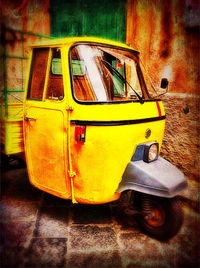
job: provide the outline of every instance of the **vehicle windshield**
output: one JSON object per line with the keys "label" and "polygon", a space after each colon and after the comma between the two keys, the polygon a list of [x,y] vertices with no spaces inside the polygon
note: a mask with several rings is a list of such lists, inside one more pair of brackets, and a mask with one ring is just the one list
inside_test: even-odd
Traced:
{"label": "vehicle windshield", "polygon": [[130,101],[141,99],[148,99],[148,95],[139,65],[138,53],[133,51],[101,46],[85,44],[81,44],[73,47],[70,52],[72,69],[73,83],[73,94],[78,101],[91,102]]}

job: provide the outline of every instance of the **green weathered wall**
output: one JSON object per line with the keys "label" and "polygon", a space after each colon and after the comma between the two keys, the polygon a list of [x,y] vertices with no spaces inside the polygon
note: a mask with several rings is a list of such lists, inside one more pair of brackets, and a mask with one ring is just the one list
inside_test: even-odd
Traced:
{"label": "green weathered wall", "polygon": [[75,0],[71,1],[57,0],[50,0],[50,21],[51,35],[60,37],[67,36],[94,36],[106,38],[119,41],[125,42],[126,34],[126,0],[85,0]]}

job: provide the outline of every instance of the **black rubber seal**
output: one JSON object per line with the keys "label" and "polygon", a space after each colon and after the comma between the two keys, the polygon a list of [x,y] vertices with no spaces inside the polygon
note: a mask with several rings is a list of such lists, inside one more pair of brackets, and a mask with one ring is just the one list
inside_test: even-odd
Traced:
{"label": "black rubber seal", "polygon": [[71,120],[71,124],[79,125],[83,125],[100,126],[111,126],[128,125],[137,124],[151,122],[164,120],[167,117],[165,116],[161,116],[159,117],[155,117],[140,119],[129,120],[111,121],[97,121],[79,120]]}

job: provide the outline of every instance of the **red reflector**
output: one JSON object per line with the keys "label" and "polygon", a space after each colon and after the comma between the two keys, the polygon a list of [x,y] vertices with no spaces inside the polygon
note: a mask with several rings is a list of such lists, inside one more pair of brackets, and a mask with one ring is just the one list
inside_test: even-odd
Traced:
{"label": "red reflector", "polygon": [[158,101],[156,101],[157,108],[159,116],[163,115],[161,113],[161,109]]}
{"label": "red reflector", "polygon": [[85,142],[85,137],[86,127],[84,126],[76,126],[75,129],[75,140],[78,142]]}

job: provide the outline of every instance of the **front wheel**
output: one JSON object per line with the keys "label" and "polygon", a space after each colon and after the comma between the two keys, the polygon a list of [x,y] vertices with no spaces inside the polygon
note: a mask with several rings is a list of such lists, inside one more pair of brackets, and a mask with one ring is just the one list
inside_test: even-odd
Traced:
{"label": "front wheel", "polygon": [[154,196],[141,195],[140,198],[140,202],[141,214],[137,215],[137,219],[139,223],[146,233],[155,238],[159,240],[167,240],[171,238],[178,233],[182,225],[183,221],[183,211],[180,204],[179,200],[174,198],[172,199],[153,197]]}

